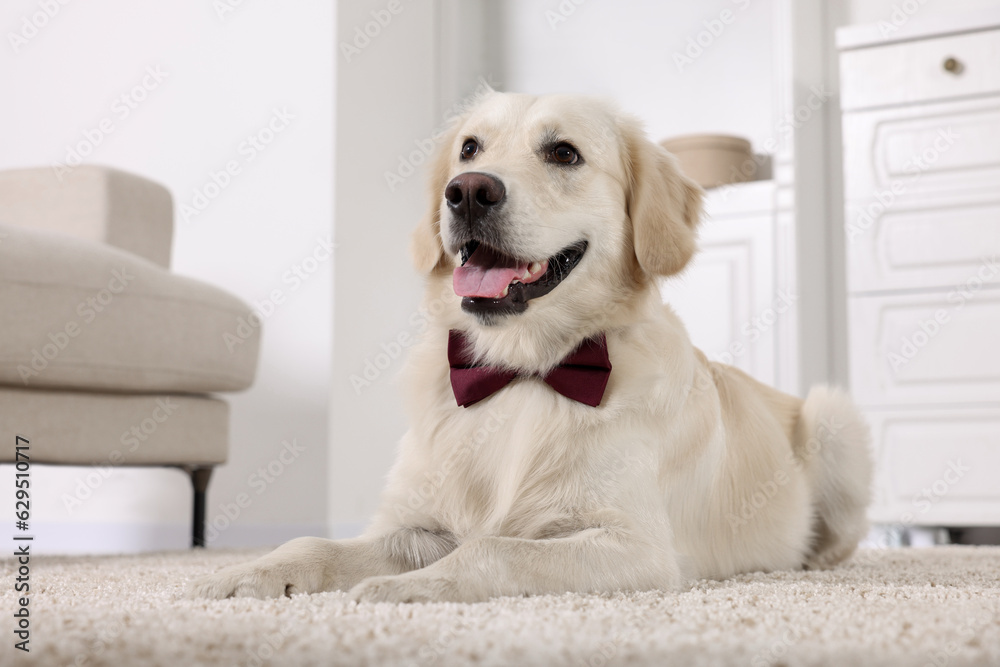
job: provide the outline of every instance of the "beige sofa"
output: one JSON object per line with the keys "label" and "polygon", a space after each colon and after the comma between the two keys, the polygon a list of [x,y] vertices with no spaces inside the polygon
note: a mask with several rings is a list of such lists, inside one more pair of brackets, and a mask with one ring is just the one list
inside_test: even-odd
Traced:
{"label": "beige sofa", "polygon": [[210,394],[247,389],[255,379],[260,335],[248,305],[216,287],[169,272],[174,207],[167,189],[137,176],[104,167],[82,166],[61,178],[50,168],[0,172],[0,462],[14,462],[16,436],[28,439],[31,464],[177,467],[189,473],[194,487],[193,545],[204,546],[205,494],[213,467],[226,461],[229,446],[227,402]]}

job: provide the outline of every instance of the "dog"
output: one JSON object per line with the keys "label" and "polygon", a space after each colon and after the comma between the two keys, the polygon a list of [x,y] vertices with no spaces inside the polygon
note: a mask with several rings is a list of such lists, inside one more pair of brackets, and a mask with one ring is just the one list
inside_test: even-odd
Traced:
{"label": "dog", "polygon": [[693,346],[677,315],[662,302],[656,282],[681,272],[694,254],[703,192],[680,172],[674,157],[646,137],[639,122],[605,101],[577,96],[534,96],[490,91],[473,103],[448,129],[430,166],[430,207],[413,234],[412,255],[427,284],[425,307],[437,314],[410,353],[403,379],[410,421],[374,520],[362,537],[343,540],[298,538],[255,561],[203,577],[189,588],[196,598],[271,597],[339,589],[364,602],[476,602],[498,596],[678,589],[694,579],[724,579],[743,572],[830,567],[848,557],[866,532],[872,470],[866,423],[844,392],[814,387],[805,400],[776,391],[732,367],[711,361]]}

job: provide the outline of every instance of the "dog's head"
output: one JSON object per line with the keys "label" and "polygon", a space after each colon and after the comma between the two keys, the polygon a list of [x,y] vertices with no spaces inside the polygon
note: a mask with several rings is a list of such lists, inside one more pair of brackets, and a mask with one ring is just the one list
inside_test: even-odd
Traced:
{"label": "dog's head", "polygon": [[446,133],[431,167],[431,208],[414,233],[413,252],[417,269],[443,277],[451,274],[456,297],[475,328],[518,327],[544,321],[548,328],[561,321],[575,328],[658,277],[677,273],[687,264],[695,249],[695,230],[700,214],[701,190],[679,172],[672,156],[645,136],[637,122],[604,103],[590,98],[558,95],[540,97],[492,92],[479,99]]}

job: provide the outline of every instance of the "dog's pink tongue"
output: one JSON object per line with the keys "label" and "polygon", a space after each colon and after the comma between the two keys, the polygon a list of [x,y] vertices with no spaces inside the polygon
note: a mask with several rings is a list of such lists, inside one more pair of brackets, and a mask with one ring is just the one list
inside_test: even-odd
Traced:
{"label": "dog's pink tongue", "polygon": [[514,260],[498,253],[481,244],[469,258],[465,265],[455,269],[453,275],[453,286],[456,294],[465,297],[479,297],[500,298],[504,290],[514,279],[523,277],[528,267],[528,263],[518,263]]}

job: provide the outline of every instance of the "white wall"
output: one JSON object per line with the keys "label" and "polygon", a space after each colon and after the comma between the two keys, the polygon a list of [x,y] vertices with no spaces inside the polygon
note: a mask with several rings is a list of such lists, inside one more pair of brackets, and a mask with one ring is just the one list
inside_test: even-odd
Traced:
{"label": "white wall", "polygon": [[709,0],[697,2],[642,0],[590,1],[577,4],[555,0],[507,0],[495,8],[498,34],[494,42],[495,76],[504,90],[531,93],[568,92],[605,95],[619,102],[622,107],[642,117],[653,139],[690,133],[715,132],[744,135],[757,146],[775,134],[771,53],[772,15],[770,0]]}
{"label": "white wall", "polygon": [[[334,277],[334,354],[331,384],[331,434],[329,512],[330,533],[336,537],[357,534],[375,511],[381,487],[406,424],[395,379],[408,350],[398,344],[399,336],[418,336],[421,282],[411,265],[408,250],[410,234],[425,207],[422,163],[436,127],[441,123],[438,97],[437,58],[438,2],[392,4],[401,10],[385,21],[386,0],[367,0],[338,4],[336,232],[340,247]],[[396,174],[403,182],[388,184],[386,172]],[[367,28],[375,36],[366,41],[356,35]],[[387,23],[382,27],[373,24],[373,11]],[[357,54],[350,51],[355,43],[362,45]]]}
{"label": "white wall", "polygon": [[[230,462],[216,472],[209,494],[209,519],[248,487],[247,477],[280,454],[283,439],[295,439],[307,449],[252,504],[213,544],[274,543],[297,534],[325,531],[332,261],[326,261],[296,290],[281,275],[314,251],[318,238],[332,233],[333,8],[329,3],[305,0],[277,3],[244,2],[220,16],[221,2],[136,3],[125,0],[78,1],[64,6],[16,50],[8,36],[41,11],[36,0],[4,2],[0,22],[5,37],[0,52],[3,87],[1,168],[47,165],[65,158],[66,146],[79,142],[105,115],[114,117],[115,127],[87,160],[129,170],[165,184],[182,205],[228,160],[239,159],[245,167],[219,197],[189,223],[177,218],[173,270],[211,282],[253,303],[279,287],[289,298],[266,322],[258,378],[252,390],[232,397],[232,437]],[[189,541],[190,483],[178,471],[119,469],[92,491],[92,496],[70,514],[60,498],[73,493],[91,469],[35,467],[34,517],[40,551],[104,551],[185,547]],[[240,142],[266,125],[277,107],[295,117],[251,163],[239,151]],[[112,114],[111,104],[143,79],[147,67],[160,68],[167,76],[124,120]]]}

